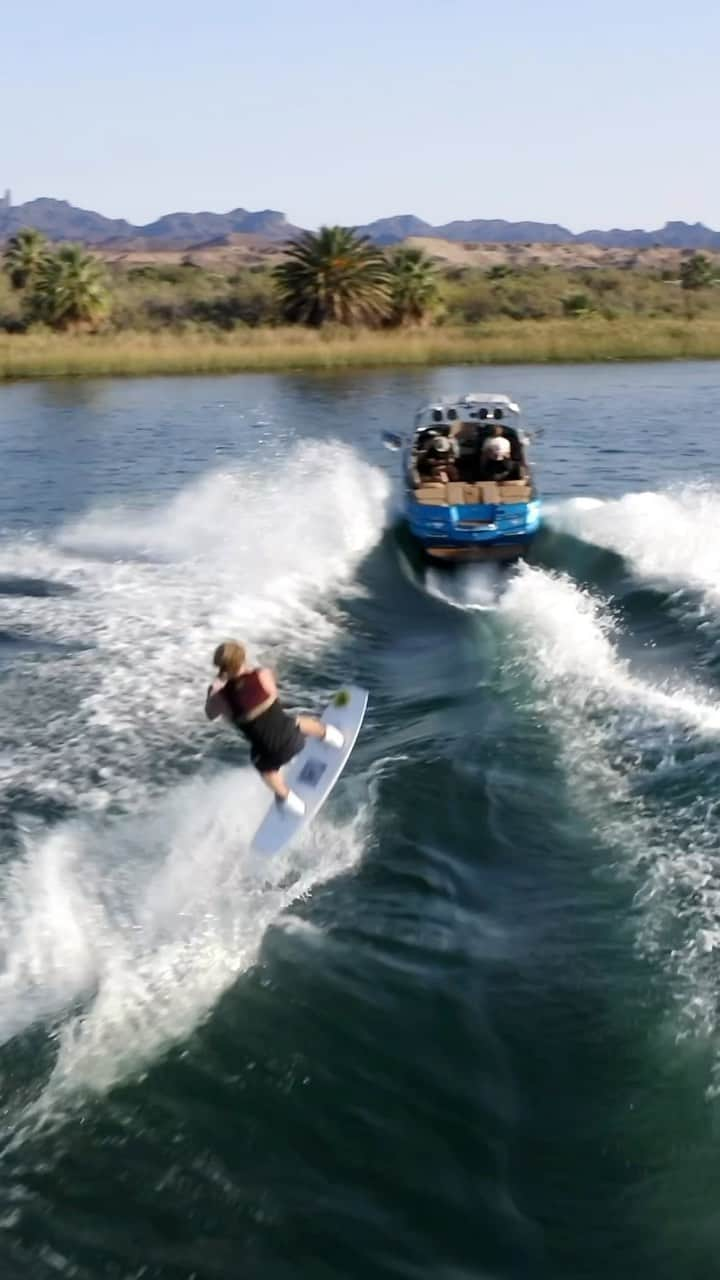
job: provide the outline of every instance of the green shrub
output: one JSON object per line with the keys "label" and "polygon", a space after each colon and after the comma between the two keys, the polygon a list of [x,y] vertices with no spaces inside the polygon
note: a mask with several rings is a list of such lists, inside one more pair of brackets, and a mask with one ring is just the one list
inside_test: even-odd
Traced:
{"label": "green shrub", "polygon": [[586,314],[593,309],[591,300],[587,294],[582,292],[577,292],[565,296],[562,300],[562,307],[564,315],[574,316]]}

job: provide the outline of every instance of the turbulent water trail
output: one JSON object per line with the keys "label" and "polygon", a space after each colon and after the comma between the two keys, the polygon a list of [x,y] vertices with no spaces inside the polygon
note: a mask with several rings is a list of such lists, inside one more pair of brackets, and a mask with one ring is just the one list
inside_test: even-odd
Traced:
{"label": "turbulent water trail", "polygon": [[[624,628],[622,605],[578,584],[568,573],[524,565],[511,571],[473,564],[450,573],[431,568],[424,576],[427,593],[455,608],[477,616],[477,625],[506,637],[491,650],[499,654],[507,693],[541,717],[568,778],[570,799],[605,844],[616,874],[632,878],[636,888],[638,946],[657,963],[670,981],[676,1034],[715,1035],[720,1028],[720,1005],[716,992],[715,954],[720,947],[720,836],[716,783],[720,761],[720,697],[714,686],[680,666],[661,677],[645,649]],[[706,486],[687,486],[663,492],[630,494],[607,501],[581,497],[549,505],[550,526],[622,556],[635,580],[672,589],[669,606],[693,635],[720,637],[720,492]]]}
{"label": "turbulent water trail", "polygon": [[350,583],[356,565],[381,535],[388,488],[386,478],[342,445],[327,446],[319,461],[309,446],[299,446],[271,483],[247,471],[208,475],[157,508],[123,507],[92,512],[50,542],[29,539],[4,546],[5,570],[74,588],[71,594],[46,598],[8,598],[4,612],[9,627],[20,623],[39,644],[55,646],[54,662],[44,664],[40,681],[36,654],[14,664],[14,681],[1,691],[5,725],[0,761],[4,785],[60,803],[106,806],[114,800],[129,806],[163,781],[156,769],[159,752],[172,769],[174,755],[196,735],[201,722],[197,696],[207,676],[209,656],[218,636],[236,633],[280,663],[310,657],[333,641],[339,625],[333,600],[340,585]]}
{"label": "turbulent water trail", "polygon": [[679,1028],[716,1032],[718,1016],[714,966],[708,959],[720,942],[720,838],[714,782],[720,762],[720,701],[714,691],[685,680],[657,682],[635,673],[631,662],[618,654],[618,621],[608,605],[563,576],[525,567],[510,585],[501,603],[499,616],[512,633],[512,655],[506,658],[506,671],[526,688],[531,705],[540,712],[554,738],[571,784],[571,795],[608,845],[621,873],[636,876],[640,946],[655,955],[672,978],[679,1011]]}
{"label": "turbulent water trail", "polygon": [[478,563],[458,566],[452,570],[430,566],[426,571],[425,586],[429,594],[457,609],[482,612],[496,608],[507,585],[512,571],[505,566]]}
{"label": "turbulent water trail", "polygon": [[[298,446],[271,482],[248,471],[210,474],[161,505],[94,510],[51,540],[21,539],[3,547],[7,578],[46,583],[44,593],[7,595],[7,626],[22,626],[28,647],[14,662],[13,680],[2,685],[0,768],[10,804],[9,845],[0,881],[0,1040],[6,1041],[41,1020],[57,1026],[57,1059],[32,1111],[39,1116],[79,1088],[103,1089],[147,1062],[168,1043],[189,1033],[232,979],[252,963],[267,924],[297,895],[360,857],[368,811],[361,796],[352,822],[320,819],[292,853],[269,866],[249,859],[246,845],[267,801],[252,770],[216,766],[211,777],[197,772],[212,736],[201,713],[209,656],[217,639],[235,633],[284,668],[297,657],[306,662],[343,634],[336,593],[350,589],[356,566],[382,534],[389,486],[383,476],[343,445],[327,445],[320,458],[310,446]],[[48,827],[39,815],[48,808],[62,819]]]}
{"label": "turbulent water trail", "polygon": [[615,499],[574,498],[551,506],[549,516],[552,526],[622,556],[640,579],[674,589],[680,594],[676,610],[692,624],[709,629],[715,640],[720,639],[720,491],[713,486],[696,484],[680,486],[666,491],[629,493]]}
{"label": "turbulent water trail", "polygon": [[[457,609],[484,615],[483,627],[500,627],[508,638],[498,649],[511,697],[524,699],[535,715],[540,714],[568,777],[572,801],[605,843],[618,874],[632,877],[636,885],[638,943],[666,972],[675,998],[676,1033],[715,1034],[720,1028],[720,1007],[716,993],[715,953],[720,946],[720,836],[716,782],[720,760],[720,698],[715,688],[678,669],[664,679],[649,673],[642,649],[627,640],[620,606],[581,586],[565,573],[524,565],[511,573],[473,564],[451,575],[430,569],[425,581],[429,593]],[[674,589],[670,606],[689,628],[720,636],[720,492],[705,486],[688,486],[665,492],[628,494],[615,500],[575,498],[549,506],[550,526],[622,555],[636,579]]]}
{"label": "turbulent water trail", "polygon": [[246,846],[267,802],[249,769],[232,769],[211,780],[198,780],[173,790],[149,812],[95,827],[83,821],[67,823],[30,845],[3,884],[3,940],[8,961],[0,982],[0,1035],[4,1041],[41,1019],[57,1022],[57,1055],[52,1075],[26,1118],[44,1118],[79,1090],[101,1091],[147,1064],[165,1046],[189,1034],[227,986],[253,963],[266,928],[298,895],[357,861],[363,847],[368,808],[361,803],[353,821],[340,824],[319,818],[298,846],[270,864],[250,857]]}

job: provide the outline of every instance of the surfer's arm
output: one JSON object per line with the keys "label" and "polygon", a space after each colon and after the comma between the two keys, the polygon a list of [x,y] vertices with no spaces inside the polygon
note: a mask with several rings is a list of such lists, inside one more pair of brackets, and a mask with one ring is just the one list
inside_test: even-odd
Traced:
{"label": "surfer's arm", "polygon": [[260,683],[265,693],[270,697],[278,697],[278,691],[273,672],[268,668],[261,668],[258,673]]}
{"label": "surfer's arm", "polygon": [[230,717],[228,705],[223,693],[224,681],[216,679],[208,688],[205,706],[205,712],[206,716],[209,720],[213,720],[221,716]]}

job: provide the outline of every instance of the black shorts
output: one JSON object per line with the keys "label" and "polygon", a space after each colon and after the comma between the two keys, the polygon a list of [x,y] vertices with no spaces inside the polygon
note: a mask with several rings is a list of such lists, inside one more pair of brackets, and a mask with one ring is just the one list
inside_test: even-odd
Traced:
{"label": "black shorts", "polygon": [[304,737],[298,729],[296,739],[283,748],[272,752],[265,751],[261,748],[253,748],[251,752],[251,761],[254,767],[261,773],[275,772],[288,763],[301,751],[304,745]]}
{"label": "black shorts", "polygon": [[238,726],[251,744],[251,763],[261,773],[274,772],[294,758],[303,748],[305,739],[297,725],[295,718],[287,714],[276,701],[268,710],[264,712],[254,721]]}

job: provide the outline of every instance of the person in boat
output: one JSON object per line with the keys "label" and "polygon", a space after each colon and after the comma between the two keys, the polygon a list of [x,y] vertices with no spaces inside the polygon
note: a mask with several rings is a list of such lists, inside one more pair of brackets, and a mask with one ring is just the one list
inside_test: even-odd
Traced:
{"label": "person in boat", "polygon": [[291,761],[303,748],[306,737],[322,739],[330,746],[340,750],[344,744],[344,737],[338,728],[315,717],[306,715],[293,716],[287,713],[281,704],[273,672],[268,668],[256,668],[247,664],[245,647],[233,639],[217,646],[212,659],[219,673],[208,689],[205,706],[207,719],[226,718],[251,744],[251,761],[267,786],[273,791],[277,802],[296,814],[304,814],[304,800],[289,788],[281,773],[282,767]]}
{"label": "person in boat", "polygon": [[455,452],[455,464],[459,480],[471,482],[475,479],[476,463],[478,448],[478,430],[475,422],[457,421],[451,426],[450,437]]}
{"label": "person in boat", "polygon": [[512,458],[510,441],[505,434],[502,426],[496,424],[481,443],[478,462],[479,480],[499,481],[516,477],[518,469]]}
{"label": "person in boat", "polygon": [[414,476],[416,488],[424,482],[439,483],[447,483],[458,479],[458,475],[456,463],[456,453],[454,442],[444,435],[434,435],[418,457]]}

